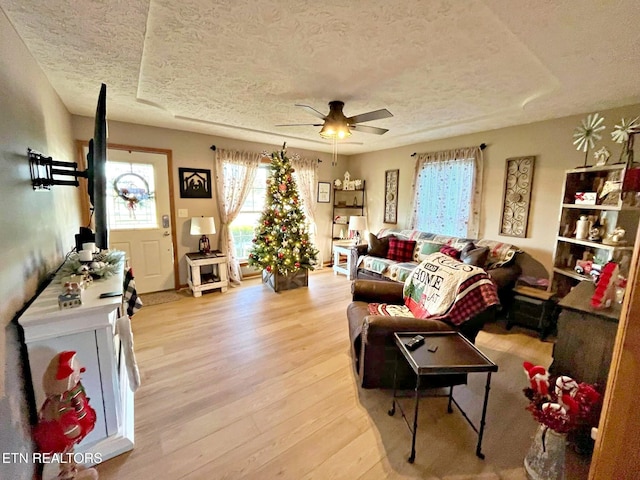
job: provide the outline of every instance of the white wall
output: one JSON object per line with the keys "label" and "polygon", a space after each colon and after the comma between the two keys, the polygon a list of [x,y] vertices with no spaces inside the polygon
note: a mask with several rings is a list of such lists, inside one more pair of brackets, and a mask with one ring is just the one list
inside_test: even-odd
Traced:
{"label": "white wall", "polygon": [[[61,262],[65,254],[74,247],[74,236],[80,225],[79,194],[75,187],[55,187],[49,192],[34,192],[31,186],[27,148],[35,149],[58,160],[73,161],[75,154],[69,113],[0,9],[0,190],[2,194],[2,209],[0,215],[0,367],[0,453],[29,453],[32,449],[30,434],[27,398],[20,354],[20,342],[16,324],[12,319],[34,295],[38,286]],[[0,479],[31,479],[34,468],[32,464],[0,463]]]}
{"label": "white wall", "polygon": [[[384,170],[400,168],[400,185],[398,209],[398,228],[407,228],[416,159],[411,154],[487,144],[484,154],[483,202],[481,213],[480,237],[514,244],[527,251],[550,271],[559,217],[561,196],[565,170],[577,167],[584,164],[584,153],[576,150],[573,144],[573,132],[587,114],[591,112],[585,114],[446,139],[349,157],[348,166],[352,177],[366,180],[368,204],[367,210],[370,230],[376,233],[383,225],[383,210]],[[506,158],[535,155],[536,159],[527,237],[522,238],[499,235],[503,196]],[[623,117],[632,119],[640,114],[640,105],[631,105],[625,107],[599,112],[605,117],[603,138],[589,154],[588,163],[594,164],[593,152],[604,145],[612,154],[610,164],[618,161],[622,145],[612,143],[610,133]]]}

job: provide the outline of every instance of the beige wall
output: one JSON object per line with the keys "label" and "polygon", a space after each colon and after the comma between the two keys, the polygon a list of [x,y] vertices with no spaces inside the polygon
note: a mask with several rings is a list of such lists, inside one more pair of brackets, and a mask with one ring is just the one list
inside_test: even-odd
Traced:
{"label": "beige wall", "polygon": [[[2,212],[0,216],[0,376],[0,452],[13,453],[28,453],[32,449],[30,436],[27,398],[20,354],[20,341],[14,316],[35,295],[36,289],[61,262],[65,254],[74,247],[74,236],[80,225],[78,190],[73,187],[54,187],[50,192],[33,192],[31,185],[27,152],[28,146],[58,160],[73,161],[75,154],[69,114],[43,74],[0,9],[0,189],[2,193]],[[32,479],[33,465],[16,463],[0,463],[0,479]]]}
{"label": "beige wall", "polygon": [[[215,195],[213,199],[190,199],[180,198],[179,191],[178,168],[185,167],[208,169],[215,175],[214,154],[210,148],[212,144],[219,148],[258,152],[279,150],[283,145],[268,145],[212,136],[196,133],[109,121],[108,126],[109,142],[111,143],[171,150],[173,159],[173,180],[175,188],[174,197],[176,211],[180,209],[188,209],[189,218],[176,218],[176,225],[180,280],[180,285],[186,285],[187,273],[184,255],[188,252],[196,251],[198,247],[198,237],[194,237],[189,234],[191,216],[214,216],[217,227],[220,224]],[[320,159],[318,174],[318,181],[328,181],[341,175],[344,170],[346,162],[343,158],[339,159],[338,166],[331,166],[331,154],[290,148],[286,148],[288,155],[298,154],[303,157]],[[318,204],[316,214],[319,236],[318,246],[325,260],[329,258],[330,243],[327,239],[330,231],[332,214],[330,204]],[[87,117],[73,116],[73,129],[75,137],[80,140],[88,140],[93,134],[93,119]],[[218,246],[218,234],[210,236],[212,246]]]}
{"label": "beige wall", "polygon": [[[483,200],[481,218],[480,237],[514,244],[527,251],[550,271],[552,264],[552,259],[559,217],[561,196],[565,170],[584,164],[584,153],[578,152],[572,144],[574,129],[589,112],[585,114],[424,143],[349,157],[348,164],[352,178],[366,179],[368,205],[367,210],[370,230],[376,233],[383,225],[383,212],[384,170],[400,168],[400,179],[398,227],[406,229],[411,202],[411,191],[414,174],[416,157],[410,157],[413,152],[421,153],[484,144],[488,145],[484,152]],[[508,237],[499,234],[502,205],[505,162],[507,158],[534,155],[536,160],[527,238]],[[604,145],[612,152],[610,163],[617,162],[622,146],[611,141],[610,132],[621,119],[640,115],[640,104],[600,112],[605,118],[606,129],[603,138],[589,154],[588,163],[595,164],[592,153]]]}

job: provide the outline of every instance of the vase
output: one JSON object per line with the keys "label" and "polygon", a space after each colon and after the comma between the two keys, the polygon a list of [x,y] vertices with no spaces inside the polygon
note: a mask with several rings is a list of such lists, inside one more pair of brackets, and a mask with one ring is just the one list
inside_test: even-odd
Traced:
{"label": "vase", "polygon": [[566,434],[560,434],[544,426],[540,426],[535,436],[532,444],[525,458],[524,463],[525,470],[529,479],[534,480],[565,480],[565,474]]}

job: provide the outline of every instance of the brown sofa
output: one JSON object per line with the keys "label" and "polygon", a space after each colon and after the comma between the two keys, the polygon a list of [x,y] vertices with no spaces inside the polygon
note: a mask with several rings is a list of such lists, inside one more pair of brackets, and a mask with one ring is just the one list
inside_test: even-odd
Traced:
{"label": "brown sofa", "polygon": [[[403,304],[403,283],[385,281],[355,280],[352,284],[352,302],[347,309],[352,357],[360,385],[365,388],[392,388],[395,362],[398,349],[394,342],[393,333],[401,331],[459,331],[468,339],[473,342],[485,323],[494,319],[495,307],[489,308],[457,327],[440,320],[376,315],[369,315],[368,303]],[[426,384],[426,388],[445,387],[467,383],[465,374],[431,376]],[[406,389],[415,387],[415,376],[406,362],[399,361],[397,387]]]}

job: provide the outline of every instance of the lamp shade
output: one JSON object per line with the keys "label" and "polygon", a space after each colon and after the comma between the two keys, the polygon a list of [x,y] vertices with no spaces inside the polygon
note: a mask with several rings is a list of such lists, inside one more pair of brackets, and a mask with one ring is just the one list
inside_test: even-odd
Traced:
{"label": "lamp shade", "polygon": [[342,139],[351,136],[351,133],[348,124],[340,124],[336,122],[325,122],[319,134],[324,138],[333,139],[331,138]]}
{"label": "lamp shade", "polygon": [[357,231],[361,232],[367,229],[367,221],[365,216],[350,216],[349,223],[349,230]]}
{"label": "lamp shade", "polygon": [[215,234],[216,232],[215,223],[213,217],[206,217],[203,216],[199,217],[192,217],[191,222],[190,235],[202,235]]}

